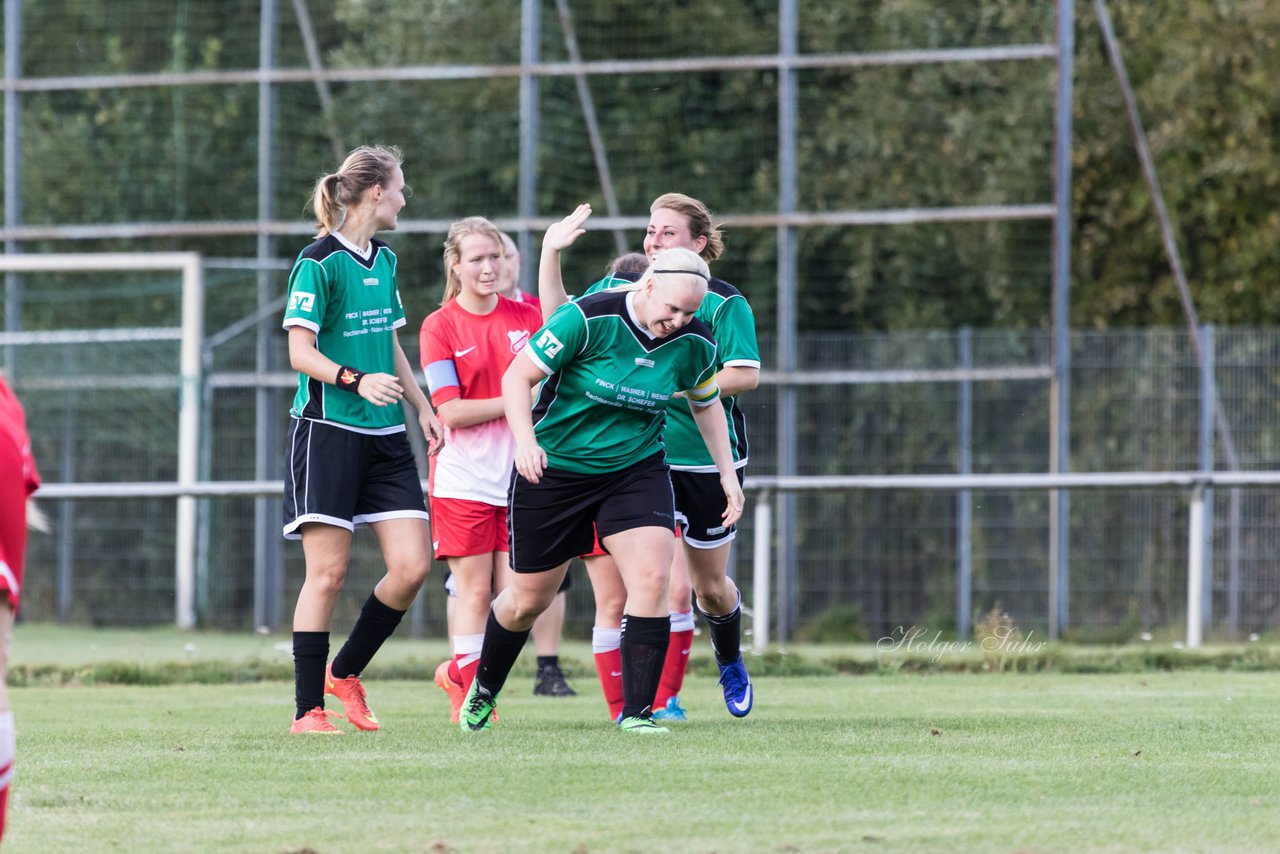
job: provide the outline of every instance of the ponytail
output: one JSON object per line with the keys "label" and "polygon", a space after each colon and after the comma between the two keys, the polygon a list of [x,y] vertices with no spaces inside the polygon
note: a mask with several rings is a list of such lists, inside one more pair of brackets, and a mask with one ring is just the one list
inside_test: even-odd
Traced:
{"label": "ponytail", "polygon": [[376,186],[385,186],[389,183],[393,170],[403,163],[401,150],[393,146],[361,146],[350,152],[337,172],[321,176],[314,187],[311,200],[318,230],[317,238],[325,236],[337,230],[345,220],[348,209],[359,203],[367,191]]}

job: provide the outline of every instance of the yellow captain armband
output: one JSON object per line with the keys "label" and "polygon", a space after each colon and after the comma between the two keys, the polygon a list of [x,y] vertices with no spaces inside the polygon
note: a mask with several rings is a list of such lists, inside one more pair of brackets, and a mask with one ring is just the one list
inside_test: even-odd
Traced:
{"label": "yellow captain armband", "polygon": [[719,398],[720,391],[714,375],[706,381],[693,388],[686,391],[686,395],[693,405],[702,407],[712,404]]}

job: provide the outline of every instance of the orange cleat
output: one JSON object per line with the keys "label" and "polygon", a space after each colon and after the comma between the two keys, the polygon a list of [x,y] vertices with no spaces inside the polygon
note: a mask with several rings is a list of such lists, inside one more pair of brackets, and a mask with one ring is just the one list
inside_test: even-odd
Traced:
{"label": "orange cleat", "polygon": [[380,729],[380,724],[367,704],[365,691],[358,677],[353,675],[342,679],[335,679],[332,674],[332,666],[330,663],[326,669],[325,682],[325,694],[336,696],[342,703],[346,718],[360,730],[373,731]]}
{"label": "orange cleat", "polygon": [[435,684],[445,692],[449,699],[451,710],[450,722],[457,725],[460,720],[460,713],[465,697],[465,692],[462,685],[452,679],[449,674],[449,666],[452,660],[446,660],[437,667],[434,677]]}
{"label": "orange cleat", "polygon": [[329,711],[321,707],[317,707],[292,722],[291,734],[307,734],[340,735],[346,734],[330,722],[329,717],[342,718],[335,712]]}

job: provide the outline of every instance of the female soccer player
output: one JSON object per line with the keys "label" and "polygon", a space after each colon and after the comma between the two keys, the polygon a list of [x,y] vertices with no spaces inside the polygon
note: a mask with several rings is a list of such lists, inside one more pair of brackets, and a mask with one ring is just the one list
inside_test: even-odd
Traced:
{"label": "female soccer player", "polygon": [[[670,589],[671,642],[654,706],[656,719],[684,719],[678,700],[693,638],[693,607],[710,623],[712,647],[719,667],[726,708],[738,718],[751,712],[754,692],[741,655],[740,594],[727,572],[731,542],[737,533],[733,525],[722,525],[716,515],[719,490],[715,467],[706,451],[687,407],[668,407],[665,442],[683,544],[676,552]],[[745,417],[735,401],[738,394],[758,387],[760,362],[753,315],[743,295],[727,282],[713,277],[697,317],[709,327],[718,343],[718,383],[739,483],[748,460]],[[721,257],[724,247],[722,234],[704,203],[683,194],[669,193],[654,200],[643,248],[650,259],[666,248],[678,247],[694,251],[709,262]],[[623,597],[608,558],[593,558],[587,561],[597,599],[597,623],[592,642],[606,699],[617,696],[618,689],[612,642],[621,613],[615,609]],[[540,277],[539,287],[544,312],[555,309],[567,298],[558,276]],[[565,228],[577,228],[586,220],[581,208],[565,220]],[[590,287],[587,293],[617,285],[612,276]]]}
{"label": "female soccer player", "polygon": [[[570,559],[590,551],[594,528],[617,564],[628,591],[621,631],[621,661],[624,704],[619,725],[625,732],[666,733],[651,720],[651,709],[669,639],[666,590],[673,549],[674,508],[661,439],[665,408],[680,391],[695,408],[694,419],[720,472],[725,502],[722,524],[731,525],[740,517],[744,497],[733,466],[727,431],[717,408],[715,344],[705,326],[693,318],[705,297],[708,272],[704,261],[688,250],[675,249],[656,255],[652,266],[633,290],[601,292],[561,307],[506,373],[503,384],[507,415],[518,444],[510,497],[513,582],[492,604],[476,679],[463,706],[462,729],[487,729],[500,691],[537,615],[550,603]],[[558,280],[559,253],[585,232],[562,221],[546,232],[539,275],[553,267]],[[538,382],[543,384],[531,413],[523,399]]]}
{"label": "female soccer player", "polygon": [[456,591],[451,615],[453,666],[437,672],[436,681],[450,697],[452,719],[456,724],[463,697],[474,677],[492,596],[504,588],[509,574],[507,515],[507,493],[516,447],[504,414],[501,384],[503,373],[542,322],[538,308],[498,295],[503,283],[503,242],[497,229],[483,217],[468,217],[452,224],[443,248],[447,280],[442,307],[423,320],[420,335],[420,355],[432,401],[445,428],[446,448],[431,461],[430,480],[435,557],[447,561]]}
{"label": "female soccer player", "polygon": [[[368,706],[359,675],[394,630],[425,580],[430,566],[428,516],[399,401],[406,399],[416,410],[431,455],[443,448],[443,432],[398,342],[395,331],[406,323],[396,281],[396,256],[375,232],[394,229],[407,192],[398,148],[358,147],[348,155],[338,172],[320,178],[313,191],[313,206],[319,225],[318,239],[301,252],[291,272],[285,318],[291,366],[299,372],[299,385],[292,408],[284,498],[284,536],[302,541],[307,573],[295,609],[293,628],[297,709],[291,732],[341,734],[324,709],[324,694],[334,694],[342,703],[346,718],[360,730],[377,730],[380,725]],[[388,570],[369,596],[345,644],[327,668],[331,617],[345,578],[355,524],[369,524],[377,537]]]}
{"label": "female soccer player", "polygon": [[14,721],[6,685],[7,668],[15,616],[19,606],[27,536],[27,501],[41,482],[32,454],[23,408],[0,373],[0,840],[3,836],[16,748]]}

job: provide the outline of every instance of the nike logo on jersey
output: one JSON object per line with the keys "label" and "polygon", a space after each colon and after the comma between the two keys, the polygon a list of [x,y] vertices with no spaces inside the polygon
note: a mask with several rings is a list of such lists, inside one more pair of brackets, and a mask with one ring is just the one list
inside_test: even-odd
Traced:
{"label": "nike logo on jersey", "polygon": [[471,347],[463,350],[454,350],[454,358],[460,358],[468,354],[476,349],[476,345]]}

